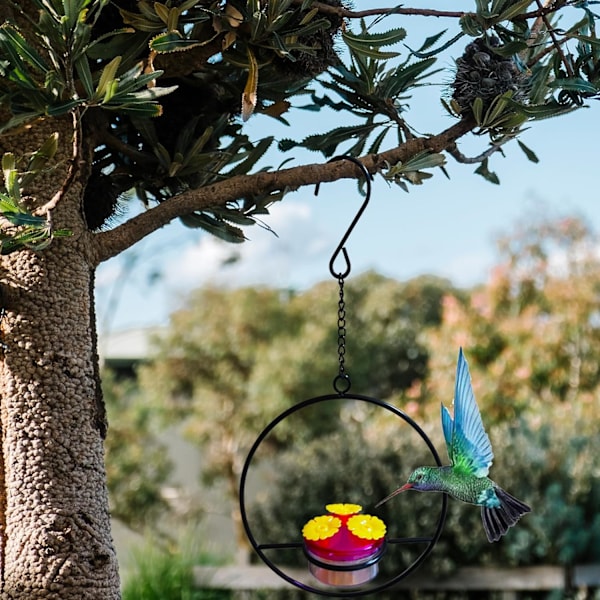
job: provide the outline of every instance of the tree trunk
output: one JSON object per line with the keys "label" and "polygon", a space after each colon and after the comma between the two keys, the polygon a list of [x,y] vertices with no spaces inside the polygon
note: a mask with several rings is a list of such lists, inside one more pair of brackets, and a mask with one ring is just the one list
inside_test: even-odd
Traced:
{"label": "tree trunk", "polygon": [[[35,182],[35,189],[30,192],[37,206],[45,204],[62,189],[60,200],[53,212],[54,226],[68,228],[74,233],[71,237],[54,240],[44,252],[20,251],[0,259],[0,281],[5,312],[0,323],[3,346],[0,375],[2,441],[1,508],[1,599],[103,600],[120,598],[117,560],[111,537],[103,451],[105,424],[98,376],[93,303],[93,266],[87,251],[89,238],[80,209],[84,174],[73,161],[73,127],[68,121],[58,124],[56,120],[16,139],[2,139],[3,151],[11,150],[20,155],[37,147],[53,129],[62,129],[55,171]],[[69,169],[77,168],[76,177],[69,177]]]}

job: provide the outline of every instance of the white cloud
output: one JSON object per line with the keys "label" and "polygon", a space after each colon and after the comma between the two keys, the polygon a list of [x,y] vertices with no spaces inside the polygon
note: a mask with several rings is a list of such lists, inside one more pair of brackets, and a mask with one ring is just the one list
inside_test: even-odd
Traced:
{"label": "white cloud", "polygon": [[290,201],[272,206],[268,224],[278,236],[258,226],[248,228],[244,231],[250,239],[245,243],[237,245],[230,244],[208,235],[203,235],[195,242],[184,248],[174,264],[169,264],[165,271],[166,283],[177,290],[184,290],[210,283],[233,287],[249,285],[266,284],[281,287],[303,285],[303,273],[299,266],[304,266],[322,258],[324,262],[323,273],[327,273],[326,254],[330,244],[314,221],[311,207],[306,204]]}

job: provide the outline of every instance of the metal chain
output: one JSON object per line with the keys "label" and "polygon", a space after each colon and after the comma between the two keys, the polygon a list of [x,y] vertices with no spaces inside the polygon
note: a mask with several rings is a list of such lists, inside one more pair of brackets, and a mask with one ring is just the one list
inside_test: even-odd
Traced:
{"label": "metal chain", "polygon": [[338,316],[338,355],[339,369],[338,374],[334,380],[333,385],[336,392],[342,395],[350,389],[351,383],[349,374],[345,370],[346,336],[346,314],[344,294],[344,277],[338,277],[339,289]]}

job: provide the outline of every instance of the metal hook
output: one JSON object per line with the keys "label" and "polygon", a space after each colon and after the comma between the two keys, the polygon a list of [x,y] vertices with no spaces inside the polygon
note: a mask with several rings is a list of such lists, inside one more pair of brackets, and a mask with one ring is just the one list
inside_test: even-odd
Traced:
{"label": "metal hook", "polygon": [[[327,161],[332,162],[342,160],[348,160],[352,162],[360,168],[364,174],[366,185],[366,195],[364,201],[331,257],[329,264],[329,270],[333,277],[337,279],[343,279],[347,277],[351,270],[351,266],[348,254],[345,245],[347,240],[361,216],[370,200],[371,192],[371,182],[373,178],[362,162],[354,157],[346,155],[339,155]],[[334,264],[338,257],[341,251],[346,264],[345,271],[335,272]],[[318,195],[320,184],[318,183],[315,188],[315,196]]]}

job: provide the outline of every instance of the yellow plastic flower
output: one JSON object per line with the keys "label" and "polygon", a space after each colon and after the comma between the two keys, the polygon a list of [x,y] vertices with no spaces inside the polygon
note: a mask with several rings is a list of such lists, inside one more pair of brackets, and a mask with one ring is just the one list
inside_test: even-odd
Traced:
{"label": "yellow plastic flower", "polygon": [[303,528],[302,533],[303,537],[308,540],[313,541],[328,539],[337,533],[341,526],[341,520],[335,516],[329,515],[324,515],[315,517],[306,523]]}
{"label": "yellow plastic flower", "polygon": [[378,540],[384,537],[386,532],[386,526],[384,522],[376,516],[366,515],[356,515],[349,518],[347,524],[348,528],[353,534],[362,539],[374,540]]}
{"label": "yellow plastic flower", "polygon": [[362,506],[357,504],[347,503],[335,503],[326,505],[326,510],[331,513],[342,516],[351,515],[358,513],[362,510]]}

